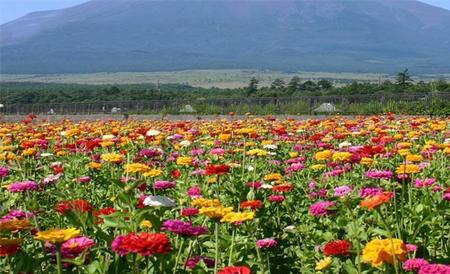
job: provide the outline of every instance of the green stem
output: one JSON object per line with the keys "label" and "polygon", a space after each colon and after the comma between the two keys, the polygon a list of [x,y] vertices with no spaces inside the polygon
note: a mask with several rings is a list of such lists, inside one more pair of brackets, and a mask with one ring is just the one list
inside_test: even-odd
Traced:
{"label": "green stem", "polygon": [[230,249],[230,253],[228,263],[229,267],[231,264],[233,253],[234,244],[235,238],[235,233],[236,229],[233,229],[232,233],[232,237]]}
{"label": "green stem", "polygon": [[56,246],[56,253],[57,269],[57,274],[61,274],[62,272],[61,255],[61,246],[62,245],[58,244]]}
{"label": "green stem", "polygon": [[183,247],[185,241],[184,238],[181,238],[181,241],[178,253],[176,258],[174,267],[173,268],[173,273],[175,274],[177,272],[177,268],[180,257]]}
{"label": "green stem", "polygon": [[219,223],[217,220],[215,223],[215,256],[214,273],[216,274],[217,272],[218,265],[219,249]]}

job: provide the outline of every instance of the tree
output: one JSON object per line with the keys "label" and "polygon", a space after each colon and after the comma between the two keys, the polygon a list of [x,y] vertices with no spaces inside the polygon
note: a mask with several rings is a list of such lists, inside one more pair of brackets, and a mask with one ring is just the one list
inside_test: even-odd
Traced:
{"label": "tree", "polygon": [[259,80],[258,80],[254,77],[252,77],[246,91],[247,91],[247,97],[248,97],[257,92],[258,88],[258,86]]}
{"label": "tree", "polygon": [[290,81],[288,84],[287,89],[291,94],[298,90],[299,90],[301,84],[301,80],[298,76],[294,76]]}
{"label": "tree", "polygon": [[271,87],[269,88],[276,90],[284,90],[285,88],[285,84],[284,80],[283,80],[279,78],[277,79],[276,79],[271,83]]}
{"label": "tree", "polygon": [[307,81],[306,81],[301,85],[301,89],[307,91],[314,91],[318,88],[317,87],[316,83],[310,80]]}
{"label": "tree", "polygon": [[397,84],[400,86],[406,86],[410,84],[410,83],[414,81],[412,80],[407,68],[402,72],[399,72],[397,75]]}
{"label": "tree", "polygon": [[331,82],[325,79],[321,79],[317,84],[320,88],[324,90],[328,90],[332,88],[333,86]]}

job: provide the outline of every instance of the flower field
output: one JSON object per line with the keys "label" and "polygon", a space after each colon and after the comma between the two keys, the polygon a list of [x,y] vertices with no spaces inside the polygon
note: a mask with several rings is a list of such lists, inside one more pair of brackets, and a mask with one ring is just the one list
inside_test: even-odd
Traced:
{"label": "flower field", "polygon": [[237,119],[181,121],[104,121],[75,123],[68,120],[50,123],[31,115],[22,123],[0,123],[0,273],[219,273],[223,274],[276,273],[450,273],[450,118],[439,118],[380,116],[347,118],[343,117],[302,120],[248,117],[242,120]]}

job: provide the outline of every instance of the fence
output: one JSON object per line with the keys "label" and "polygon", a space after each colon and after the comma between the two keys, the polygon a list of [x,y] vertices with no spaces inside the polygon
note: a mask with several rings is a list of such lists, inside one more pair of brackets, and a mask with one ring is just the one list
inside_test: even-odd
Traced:
{"label": "fence", "polygon": [[345,114],[358,113],[358,108],[365,106],[370,106],[374,112],[380,112],[386,105],[391,104],[407,103],[416,102],[420,104],[420,108],[427,108],[432,102],[441,101],[450,102],[450,93],[417,93],[412,94],[395,94],[353,95],[302,96],[302,97],[239,98],[223,99],[186,99],[164,100],[150,100],[132,101],[65,103],[31,104],[18,104],[6,105],[0,108],[0,113],[5,114],[27,114],[31,113],[40,114],[58,114],[63,115],[86,114],[113,113],[162,113],[173,114],[187,112],[203,114],[215,114],[233,112],[242,113],[249,112],[258,114],[260,113],[312,114],[322,104],[327,103],[331,103],[336,112]]}

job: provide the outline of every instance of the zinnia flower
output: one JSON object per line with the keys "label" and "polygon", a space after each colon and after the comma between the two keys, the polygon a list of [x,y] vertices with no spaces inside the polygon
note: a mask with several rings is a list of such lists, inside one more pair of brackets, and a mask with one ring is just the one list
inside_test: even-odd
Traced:
{"label": "zinnia flower", "polygon": [[36,233],[35,239],[43,241],[47,241],[56,244],[62,243],[71,239],[79,236],[81,231],[75,228],[69,228],[67,229],[52,229],[45,231],[40,231]]}
{"label": "zinnia flower", "polygon": [[251,274],[251,269],[245,266],[228,266],[223,268],[217,273],[220,274]]}
{"label": "zinnia flower", "polygon": [[171,207],[175,207],[176,205],[176,204],[172,199],[162,196],[148,196],[143,200],[143,204],[147,206],[154,206]]}
{"label": "zinnia flower", "polygon": [[4,238],[0,238],[0,257],[10,256],[15,254],[16,253],[20,250],[20,245],[23,241],[23,240],[19,238],[15,239]]}
{"label": "zinnia flower", "polygon": [[418,271],[424,266],[429,264],[427,260],[420,258],[412,258],[414,259],[409,259],[404,262],[403,265],[403,269],[407,271]]}
{"label": "zinnia flower", "polygon": [[449,274],[450,272],[450,266],[441,264],[429,264],[422,266],[419,270],[418,274]]}
{"label": "zinnia flower", "polygon": [[36,182],[32,181],[22,181],[24,182],[19,182],[13,183],[8,186],[8,191],[14,193],[20,192],[33,191],[38,189],[38,185]]}
{"label": "zinnia flower", "polygon": [[208,232],[208,228],[207,227],[199,226],[194,226],[193,227],[192,222],[187,222],[180,220],[165,220],[161,226],[161,230],[166,230],[184,236],[196,236],[209,233]]}
{"label": "zinnia flower", "polygon": [[329,242],[324,246],[323,251],[325,256],[333,256],[331,255],[338,256],[336,255],[348,256],[349,254],[349,249],[350,249],[352,245],[349,241],[343,240],[337,240]]}
{"label": "zinnia flower", "polygon": [[75,200],[63,201],[57,204],[55,208],[56,211],[62,214],[65,214],[71,211],[72,211],[79,214],[92,211],[93,208],[91,204],[87,201],[82,199],[77,199],[79,200]]}
{"label": "zinnia flower", "polygon": [[214,267],[215,263],[215,260],[211,258],[204,256],[192,256],[194,257],[190,257],[186,262],[185,265],[188,269],[192,269],[196,267],[200,261],[203,261],[205,265],[209,268],[210,268]]}
{"label": "zinnia flower", "polygon": [[134,253],[138,254],[142,256],[150,256],[154,254],[165,254],[171,251],[171,246],[169,238],[166,234],[158,233],[149,233],[143,232],[139,234],[131,233],[125,235],[116,237],[113,241],[111,247],[113,251],[118,252],[122,256],[126,255],[130,253]]}
{"label": "zinnia flower", "polygon": [[277,242],[275,239],[271,238],[264,238],[266,239],[257,240],[256,243],[257,247],[261,249],[264,249],[276,247],[278,243]]}
{"label": "zinnia flower", "polygon": [[325,216],[333,214],[336,211],[332,208],[337,204],[335,202],[329,201],[318,201],[310,206],[309,210],[310,214],[317,217],[318,216]]}
{"label": "zinnia flower", "polygon": [[394,194],[391,192],[384,192],[383,194],[379,194],[374,196],[369,197],[364,200],[360,202],[360,206],[363,207],[364,207],[370,210],[374,209],[381,205],[390,201]]}
{"label": "zinnia flower", "polygon": [[364,248],[362,257],[362,261],[370,264],[375,267],[380,267],[383,263],[394,264],[394,256],[397,261],[405,261],[407,252],[406,247],[402,240],[398,239],[375,239],[366,244]]}
{"label": "zinnia flower", "polygon": [[316,265],[315,270],[319,271],[323,270],[327,268],[331,265],[332,261],[332,258],[330,257],[325,257],[325,258],[317,262]]}

